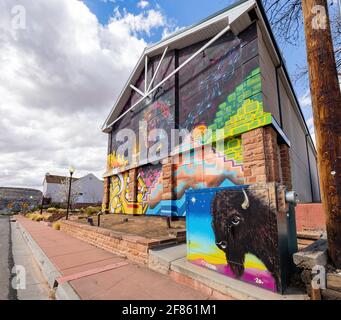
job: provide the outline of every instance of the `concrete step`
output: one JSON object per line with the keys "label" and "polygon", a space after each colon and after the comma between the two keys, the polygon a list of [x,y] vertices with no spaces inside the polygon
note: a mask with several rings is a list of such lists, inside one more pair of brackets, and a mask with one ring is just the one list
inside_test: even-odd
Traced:
{"label": "concrete step", "polygon": [[285,295],[277,294],[238,280],[230,278],[211,270],[192,264],[186,260],[186,245],[184,245],[170,247],[157,250],[150,250],[149,263],[149,267],[156,271],[166,274],[170,274],[174,280],[188,285],[198,290],[202,289],[207,292],[208,288],[224,297],[231,297],[231,299],[246,300],[307,300],[309,296],[292,288],[288,289]]}

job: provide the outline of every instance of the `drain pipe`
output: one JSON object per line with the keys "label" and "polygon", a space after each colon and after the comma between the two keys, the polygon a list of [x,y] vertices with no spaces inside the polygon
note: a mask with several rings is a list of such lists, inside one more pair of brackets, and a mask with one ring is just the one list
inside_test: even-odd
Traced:
{"label": "drain pipe", "polygon": [[280,120],[280,125],[283,130],[283,122],[282,107],[280,91],[279,83],[279,79],[278,70],[282,68],[282,62],[281,60],[279,65],[275,67],[276,79],[276,86],[277,92],[278,104]]}

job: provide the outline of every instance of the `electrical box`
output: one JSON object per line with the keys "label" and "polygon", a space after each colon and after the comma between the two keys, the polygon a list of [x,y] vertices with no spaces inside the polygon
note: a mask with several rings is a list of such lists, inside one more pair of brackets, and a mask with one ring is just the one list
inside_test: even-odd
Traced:
{"label": "electrical box", "polygon": [[262,185],[192,190],[186,191],[187,260],[194,264],[213,270],[222,274],[257,286],[275,292],[283,293],[291,270],[292,250],[289,244],[297,242],[295,233],[290,232],[289,217],[291,211],[285,201],[285,188],[280,188],[275,184],[266,184]]}

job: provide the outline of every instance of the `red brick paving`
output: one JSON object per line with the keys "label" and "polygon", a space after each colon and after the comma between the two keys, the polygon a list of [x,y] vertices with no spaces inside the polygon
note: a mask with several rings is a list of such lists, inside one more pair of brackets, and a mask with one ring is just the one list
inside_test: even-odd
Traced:
{"label": "red brick paving", "polygon": [[[68,282],[82,299],[107,300],[139,300],[202,300],[211,298],[208,294],[204,294],[193,289],[175,282],[170,277],[158,273],[151,270],[146,267],[133,263],[123,258],[81,241],[62,232],[54,230],[41,223],[35,222],[22,217],[18,217],[19,223],[29,232],[32,237],[63,276],[68,276],[91,270],[98,268],[98,273]],[[103,271],[103,267],[124,261],[127,262],[127,265],[114,269]]]}

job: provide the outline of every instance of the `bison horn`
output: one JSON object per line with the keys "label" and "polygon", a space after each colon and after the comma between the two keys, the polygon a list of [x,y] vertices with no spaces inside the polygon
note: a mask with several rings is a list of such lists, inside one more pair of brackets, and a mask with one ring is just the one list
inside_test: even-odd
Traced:
{"label": "bison horn", "polygon": [[241,206],[242,206],[243,209],[246,210],[249,208],[250,204],[248,196],[245,190],[243,189],[242,189],[244,196],[245,199]]}
{"label": "bison horn", "polygon": [[227,248],[227,244],[226,241],[222,241],[216,244],[221,247],[221,248],[225,250]]}

